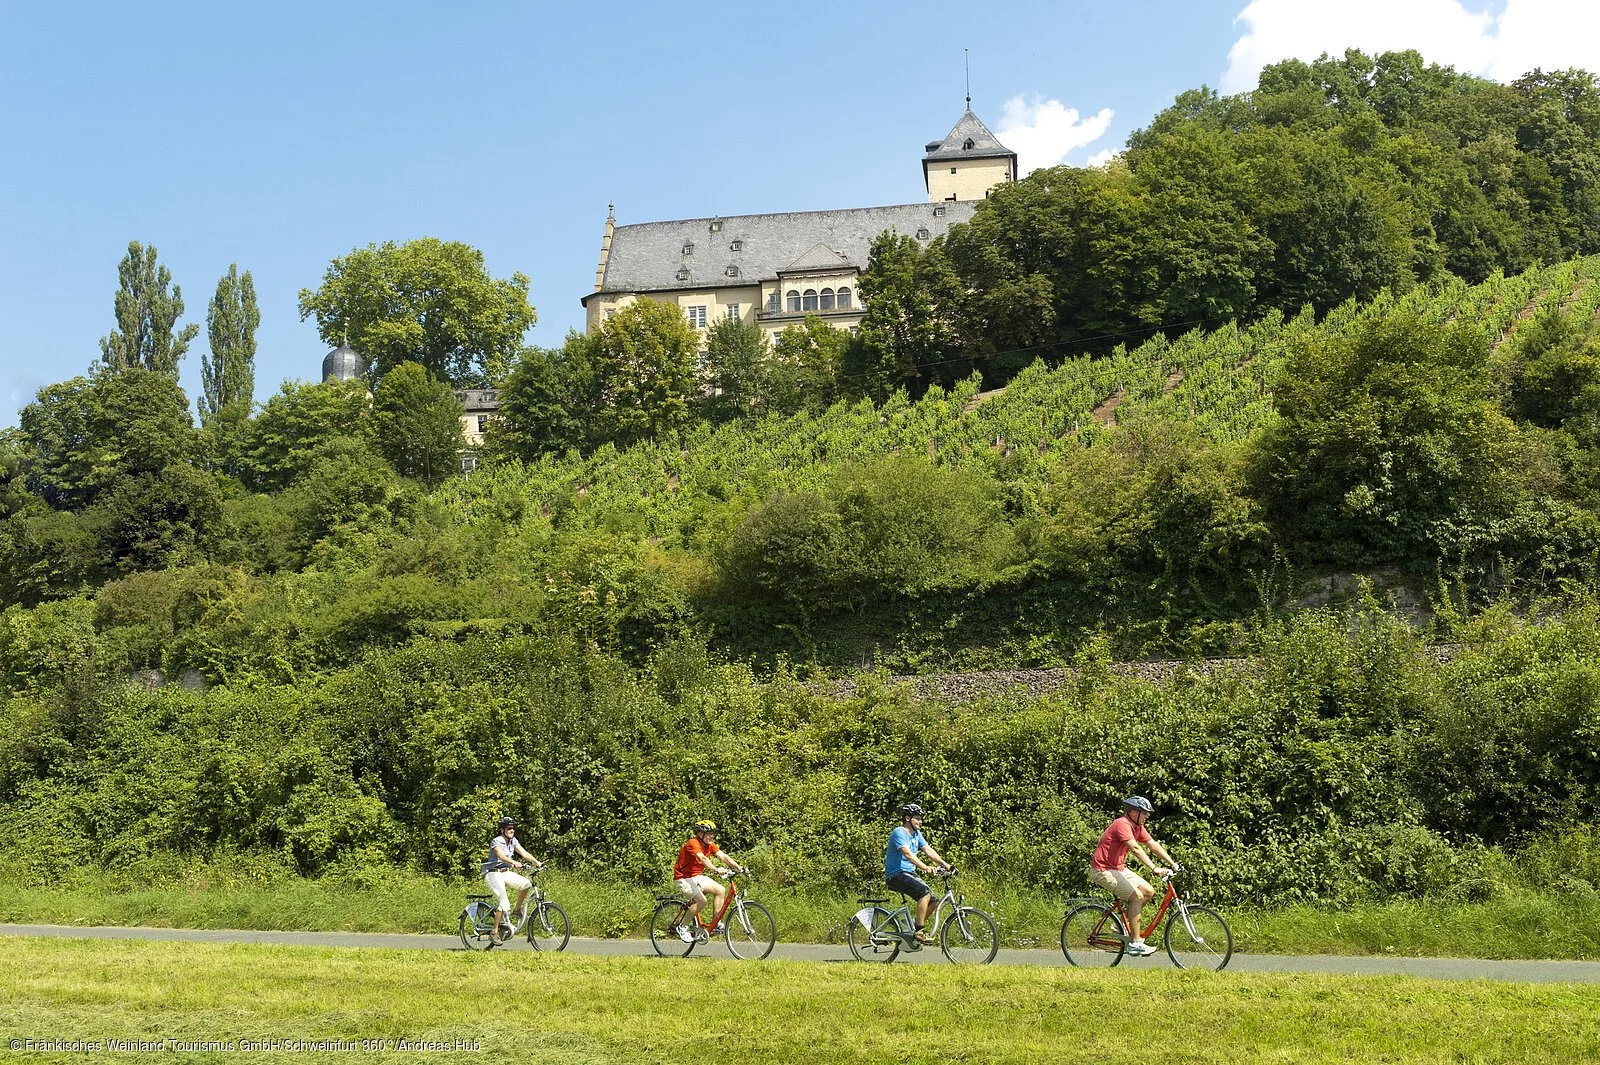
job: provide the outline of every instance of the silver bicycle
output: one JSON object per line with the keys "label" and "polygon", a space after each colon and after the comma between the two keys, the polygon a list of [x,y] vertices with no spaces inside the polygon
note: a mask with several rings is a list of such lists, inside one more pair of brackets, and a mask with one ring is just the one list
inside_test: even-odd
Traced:
{"label": "silver bicycle", "polygon": [[[933,911],[933,919],[926,932],[937,940],[944,955],[950,962],[960,964],[987,964],[995,958],[999,945],[998,929],[993,918],[982,910],[965,905],[962,897],[955,887],[958,871],[953,867],[937,874],[944,882],[944,891]],[[892,963],[902,950],[917,951],[924,945],[917,940],[911,901],[902,894],[903,904],[895,910],[887,909],[888,898],[862,898],[863,907],[854,914],[848,926],[847,939],[852,955],[863,962]]]}
{"label": "silver bicycle", "polygon": [[536,950],[555,952],[563,951],[570,939],[570,922],[563,908],[549,899],[537,882],[542,867],[531,872],[532,886],[522,912],[507,914],[504,920],[505,935],[498,935],[495,926],[496,898],[492,895],[467,895],[468,903],[459,918],[459,932],[463,945],[469,950],[487,950],[508,942],[521,933],[526,935],[527,942]]}

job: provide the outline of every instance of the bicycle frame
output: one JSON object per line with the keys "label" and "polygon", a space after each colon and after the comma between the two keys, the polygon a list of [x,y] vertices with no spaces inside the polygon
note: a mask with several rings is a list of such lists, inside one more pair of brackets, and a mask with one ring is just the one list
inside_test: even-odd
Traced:
{"label": "bicycle frame", "polygon": [[[932,920],[925,930],[930,937],[937,937],[942,921],[946,919],[946,906],[952,915],[962,904],[962,897],[956,892],[952,878],[946,878],[944,893],[932,907]],[[913,901],[907,900],[890,913],[899,934],[903,937],[913,936],[915,931],[912,913]],[[860,913],[866,911],[858,911],[856,917],[860,919]],[[871,910],[870,904],[864,909]]]}
{"label": "bicycle frame", "polygon": [[[1143,923],[1142,933],[1147,940],[1154,939],[1171,907],[1177,915],[1188,933],[1195,935],[1195,929],[1189,918],[1186,901],[1178,894],[1172,882],[1173,877],[1169,874],[1161,879],[1165,890],[1155,914]],[[1124,900],[1115,897],[1113,906],[1107,912],[1117,914],[1131,934],[1133,925]],[[1092,937],[1098,937],[1104,924],[1102,919],[1091,932]]]}

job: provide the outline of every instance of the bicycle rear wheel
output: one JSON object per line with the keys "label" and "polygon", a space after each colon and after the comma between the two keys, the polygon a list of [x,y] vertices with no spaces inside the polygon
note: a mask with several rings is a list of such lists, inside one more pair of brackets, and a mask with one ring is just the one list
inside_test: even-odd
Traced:
{"label": "bicycle rear wheel", "polygon": [[746,960],[764,960],[774,948],[776,936],[775,922],[769,910],[759,903],[746,901],[725,917],[724,937],[728,948],[735,958]]}
{"label": "bicycle rear wheel", "polygon": [[987,913],[974,908],[963,907],[953,910],[950,919],[940,928],[940,943],[942,951],[950,962],[958,964],[987,964],[995,958],[999,948],[998,930],[994,921]]}
{"label": "bicycle rear wheel", "polygon": [[857,960],[865,962],[888,963],[893,961],[900,951],[901,940],[892,912],[883,907],[873,906],[865,924],[859,916],[853,915],[850,920],[847,933],[847,940],[852,954]]}
{"label": "bicycle rear wheel", "polygon": [[487,950],[496,944],[493,938],[494,925],[493,908],[479,902],[471,902],[461,913],[458,924],[459,934],[464,947],[469,950]]}
{"label": "bicycle rear wheel", "polygon": [[686,903],[669,899],[659,902],[652,916],[650,930],[650,939],[657,954],[664,957],[687,956],[695,946],[694,938],[685,943],[676,932],[681,923],[693,932],[697,922],[688,916]]}
{"label": "bicycle rear wheel", "polygon": [[1205,906],[1188,905],[1186,914],[1176,913],[1169,917],[1163,938],[1163,945],[1173,963],[1179,968],[1220,970],[1228,964],[1232,950],[1231,932],[1223,917]]}
{"label": "bicycle rear wheel", "polygon": [[1106,906],[1092,903],[1077,906],[1065,915],[1061,928],[1060,941],[1065,958],[1075,967],[1114,967],[1123,959],[1126,947],[1126,931],[1120,918]]}
{"label": "bicycle rear wheel", "polygon": [[554,903],[543,902],[527,917],[527,940],[537,950],[549,952],[561,952],[568,943],[570,938],[570,922],[563,908]]}

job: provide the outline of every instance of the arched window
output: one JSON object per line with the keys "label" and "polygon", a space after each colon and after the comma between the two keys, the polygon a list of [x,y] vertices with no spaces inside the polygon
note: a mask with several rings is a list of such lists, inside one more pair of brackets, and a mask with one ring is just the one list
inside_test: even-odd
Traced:
{"label": "arched window", "polygon": [[838,309],[851,309],[851,290],[846,287],[841,287],[837,292],[837,305]]}
{"label": "arched window", "polygon": [[790,312],[797,312],[801,310],[801,297],[799,292],[795,290],[789,290],[786,294],[786,309]]}
{"label": "arched window", "polygon": [[814,311],[818,309],[818,295],[815,289],[808,289],[803,292],[802,309],[805,311]]}
{"label": "arched window", "polygon": [[825,310],[830,310],[834,308],[835,304],[835,294],[833,289],[829,288],[823,288],[820,294],[820,309]]}
{"label": "arched window", "polygon": [[975,143],[973,139],[969,138],[963,142],[963,149],[969,151],[974,149]]}

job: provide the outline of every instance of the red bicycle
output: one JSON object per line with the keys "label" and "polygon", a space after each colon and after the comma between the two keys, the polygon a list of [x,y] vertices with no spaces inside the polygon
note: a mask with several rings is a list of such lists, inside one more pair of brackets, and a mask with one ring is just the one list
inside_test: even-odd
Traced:
{"label": "red bicycle", "polygon": [[[1145,938],[1150,941],[1166,919],[1161,944],[1176,967],[1220,970],[1228,964],[1232,951],[1232,934],[1225,920],[1211,908],[1187,902],[1177,891],[1172,882],[1184,870],[1177,868],[1161,878],[1166,891],[1157,911],[1145,924]],[[1079,901],[1065,913],[1059,938],[1063,952],[1070,964],[1081,967],[1111,967],[1119,964],[1127,951],[1129,923],[1123,901],[1117,898],[1110,907],[1094,901]]]}
{"label": "red bicycle", "polygon": [[[728,877],[728,888],[721,907],[708,924],[704,919],[705,907],[692,919],[688,914],[688,902],[679,894],[656,896],[657,903],[651,919],[650,938],[656,953],[662,956],[687,956],[698,944],[709,942],[711,936],[720,932],[734,957],[747,960],[762,960],[772,952],[776,937],[775,922],[769,910],[761,904],[747,899],[736,883],[737,877],[745,874],[737,873]],[[692,934],[686,941],[676,931],[681,927],[690,927]]]}

